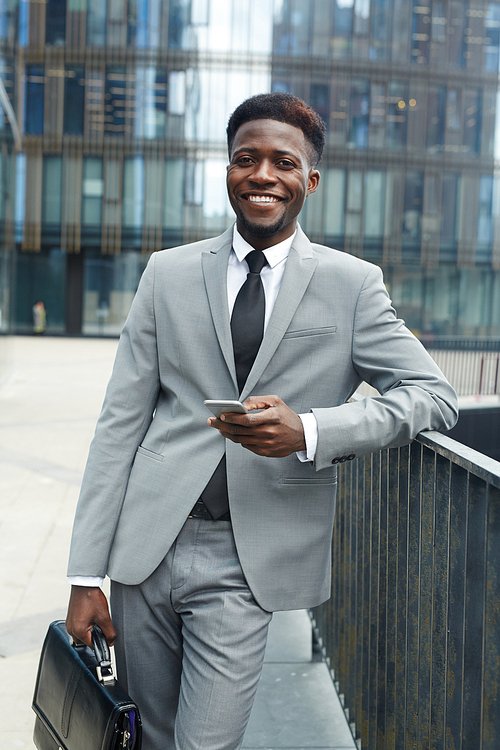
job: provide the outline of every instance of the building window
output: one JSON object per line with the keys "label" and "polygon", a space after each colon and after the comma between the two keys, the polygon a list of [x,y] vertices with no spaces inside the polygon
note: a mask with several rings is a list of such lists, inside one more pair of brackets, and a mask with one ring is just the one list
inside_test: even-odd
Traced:
{"label": "building window", "polygon": [[491,260],[491,245],[493,238],[493,221],[492,210],[493,188],[493,175],[484,175],[480,177],[479,198],[479,209],[478,214],[477,237],[478,247],[476,253],[476,259],[481,262],[486,262]]}
{"label": "building window", "polygon": [[83,333],[87,335],[119,335],[123,327],[148,257],[138,252],[122,250],[120,254],[112,258],[103,256],[96,250],[87,250],[84,259],[84,293],[83,316]]}
{"label": "building window", "polygon": [[87,0],[86,27],[86,35],[87,45],[94,46],[105,46],[106,42],[106,0]]}
{"label": "building window", "polygon": [[432,86],[429,88],[428,101],[427,142],[427,149],[431,152],[435,153],[443,151],[445,139],[446,96],[446,86]]}
{"label": "building window", "polygon": [[440,0],[435,0],[432,4],[432,22],[431,27],[432,41],[442,46],[446,41],[446,26],[447,22],[445,4]]}
{"label": "building window", "polygon": [[464,132],[463,136],[464,152],[478,154],[481,150],[482,110],[482,90],[466,90],[464,93]]}
{"label": "building window", "polygon": [[389,41],[391,30],[391,4],[389,0],[372,0],[372,5],[370,18],[371,32],[370,60],[385,60],[389,59]]}
{"label": "building window", "polygon": [[362,178],[363,176],[361,170],[350,170],[348,174],[347,187],[346,215],[345,224],[345,232],[346,236],[351,236],[355,237],[359,235],[361,227],[361,217],[363,204],[362,195],[363,185]]}
{"label": "building window", "polygon": [[464,33],[468,27],[467,18],[469,7],[469,0],[450,0],[449,5],[449,16],[450,28],[453,29],[453,33],[448,34],[448,63],[452,66],[462,68],[466,66],[466,37]]}
{"label": "building window", "polygon": [[160,43],[161,15],[161,0],[128,0],[127,25],[127,40],[129,45],[134,45],[140,48],[158,48]]}
{"label": "building window", "polygon": [[46,44],[61,46],[65,44],[66,32],[66,0],[46,0],[46,15],[45,38]]}
{"label": "building window", "polygon": [[207,159],[204,161],[203,190],[203,229],[210,231],[221,231],[227,227],[226,215],[233,213],[227,198],[226,182],[226,175],[227,159]]}
{"label": "building window", "polygon": [[18,34],[19,45],[22,47],[28,46],[29,40],[29,9],[30,5],[29,0],[19,0],[19,11]]}
{"label": "building window", "polygon": [[411,29],[411,63],[421,65],[429,63],[429,54],[431,27],[429,14],[430,8],[428,7],[419,0],[413,0],[412,26]]}
{"label": "building window", "polygon": [[499,72],[500,56],[500,3],[489,3],[485,21],[484,20],[486,42],[484,63],[485,71],[495,72]]}
{"label": "building window", "polygon": [[45,80],[43,67],[28,65],[26,68],[26,87],[25,110],[25,133],[31,135],[38,135],[43,134],[44,116],[44,88]]}
{"label": "building window", "polygon": [[370,111],[370,84],[368,80],[363,79],[352,82],[350,96],[350,122],[349,145],[358,148],[366,148],[368,145],[368,130]]}
{"label": "building window", "polygon": [[82,225],[87,226],[101,226],[102,218],[103,178],[103,170],[102,159],[89,157],[84,159],[83,164],[82,197]]}
{"label": "building window", "polygon": [[125,159],[123,173],[123,197],[122,220],[123,226],[138,229],[142,228],[143,223],[144,205],[144,159],[139,156],[129,159]]}
{"label": "building window", "polygon": [[85,91],[85,73],[83,68],[72,66],[66,68],[65,75],[64,98],[64,133],[71,135],[83,135],[84,127]]}
{"label": "building window", "polygon": [[184,225],[184,205],[185,183],[185,163],[183,159],[165,160],[163,200],[162,223],[164,228],[168,230],[175,229],[181,229]]}
{"label": "building window", "polygon": [[312,83],[310,88],[309,105],[323,118],[328,130],[330,115],[330,86],[326,84],[316,83]]}
{"label": "building window", "polygon": [[16,171],[15,194],[15,222],[16,242],[21,242],[23,238],[23,230],[26,208],[26,156],[23,152],[16,155],[15,166]]}
{"label": "building window", "polygon": [[166,68],[156,68],[152,66],[145,67],[139,66],[136,71],[135,104],[135,136],[151,139],[165,137],[166,131],[167,95],[168,81]]}
{"label": "building window", "polygon": [[279,12],[280,17],[275,24],[274,29],[274,40],[273,45],[275,54],[297,56],[307,56],[310,52],[310,43],[312,36],[311,21],[314,4],[304,0],[291,0],[287,3],[284,2]]}
{"label": "building window", "polygon": [[43,182],[42,205],[42,221],[47,224],[60,224],[62,215],[62,158],[58,156],[45,156],[43,162]]}
{"label": "building window", "polygon": [[457,256],[458,222],[458,203],[460,183],[460,175],[456,173],[445,172],[443,176],[442,183],[441,214],[440,241],[440,260],[451,261],[455,261]]}
{"label": "building window", "polygon": [[169,74],[168,85],[168,115],[184,116],[186,103],[186,73],[183,71],[173,71]]}
{"label": "building window", "polygon": [[350,56],[352,42],[353,20],[353,10],[354,2],[347,2],[344,0],[334,0],[333,5],[333,23],[331,44],[332,54],[334,58],[346,58]]}
{"label": "building window", "polygon": [[402,149],[406,148],[407,142],[407,113],[409,108],[408,93],[408,86],[400,82],[390,81],[388,88],[387,105],[386,144],[389,149]]}
{"label": "building window", "polygon": [[183,49],[185,45],[184,40],[187,35],[189,20],[190,0],[170,0],[169,5],[168,40],[168,47],[174,49]]}
{"label": "building window", "polygon": [[405,177],[404,207],[402,232],[403,244],[419,250],[421,235],[423,200],[423,172],[416,170],[408,170]]}
{"label": "building window", "polygon": [[324,229],[326,235],[338,237],[344,235],[345,207],[345,198],[346,176],[345,170],[341,169],[332,169],[328,168],[326,176],[326,190],[325,213]]}
{"label": "building window", "polygon": [[384,233],[385,202],[386,194],[386,174],[382,171],[372,171],[370,170],[365,173],[364,198],[364,219],[363,223],[364,231],[364,237],[371,240],[383,238]]}
{"label": "building window", "polygon": [[461,109],[460,104],[460,93],[457,89],[449,88],[447,94],[446,124],[447,131],[459,131],[461,126],[460,117],[460,113]]}

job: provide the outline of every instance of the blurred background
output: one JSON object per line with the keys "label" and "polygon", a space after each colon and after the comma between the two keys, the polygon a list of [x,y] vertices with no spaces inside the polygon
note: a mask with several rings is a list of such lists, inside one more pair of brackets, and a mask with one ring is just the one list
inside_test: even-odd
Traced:
{"label": "blurred background", "polygon": [[500,3],[483,0],[52,0],[0,0],[0,332],[13,334],[33,332],[33,305],[44,302],[47,334],[118,335],[145,265],[154,250],[218,234],[233,221],[225,190],[225,127],[230,112],[246,97],[264,91],[287,91],[306,99],[326,121],[328,132],[320,189],[308,202],[300,221],[311,239],[381,264],[394,304],[411,329],[427,341],[451,337],[470,340],[500,337],[499,106]]}

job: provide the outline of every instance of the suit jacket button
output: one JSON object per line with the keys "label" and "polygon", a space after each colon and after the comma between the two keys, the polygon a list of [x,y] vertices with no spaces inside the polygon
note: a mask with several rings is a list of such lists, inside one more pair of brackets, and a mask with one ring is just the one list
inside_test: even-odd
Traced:
{"label": "suit jacket button", "polygon": [[340,462],[343,463],[347,461],[348,459],[348,457],[347,456],[343,456],[340,458]]}
{"label": "suit jacket button", "polygon": [[339,457],[335,457],[332,461],[332,464],[338,464],[340,460],[340,458]]}
{"label": "suit jacket button", "polygon": [[355,458],[355,454],[353,453],[352,453],[347,456],[347,460],[353,460]]}

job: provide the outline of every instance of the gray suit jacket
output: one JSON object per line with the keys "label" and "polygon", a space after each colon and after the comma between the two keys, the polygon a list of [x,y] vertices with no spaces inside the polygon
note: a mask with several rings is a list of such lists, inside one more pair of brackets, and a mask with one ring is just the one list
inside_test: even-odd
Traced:
{"label": "gray suit jacket", "polygon": [[[257,601],[267,610],[311,607],[328,598],[330,587],[330,554],[338,460],[408,443],[422,430],[451,428],[456,419],[456,399],[453,391],[422,346],[394,315],[379,268],[342,252],[311,244],[299,228],[288,258],[282,284],[263,342],[242,393],[238,393],[231,339],[225,278],[232,239],[232,228],[217,238],[154,253],[145,271],[121,337],[114,368],[88,459],[75,521],[68,574],[73,575],[106,575],[125,584],[139,583],[154,571],[172,544],[222,456],[226,450],[228,487],[234,535],[243,570]],[[204,399],[233,398],[278,394],[297,414],[313,410],[318,422],[318,444],[315,463],[301,463],[294,454],[285,458],[262,458],[223,438],[208,425]],[[363,379],[383,395],[356,403],[346,403]]]}

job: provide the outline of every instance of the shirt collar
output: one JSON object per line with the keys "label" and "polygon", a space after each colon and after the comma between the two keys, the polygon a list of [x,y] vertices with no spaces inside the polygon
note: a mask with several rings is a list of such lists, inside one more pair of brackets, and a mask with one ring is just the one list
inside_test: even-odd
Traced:
{"label": "shirt collar", "polygon": [[[296,235],[296,230],[293,235],[281,242],[267,248],[263,251],[270,268],[274,267],[287,258]],[[237,229],[235,223],[233,231],[233,249],[239,261],[243,261],[245,257],[250,251],[255,250],[240,234]]]}

